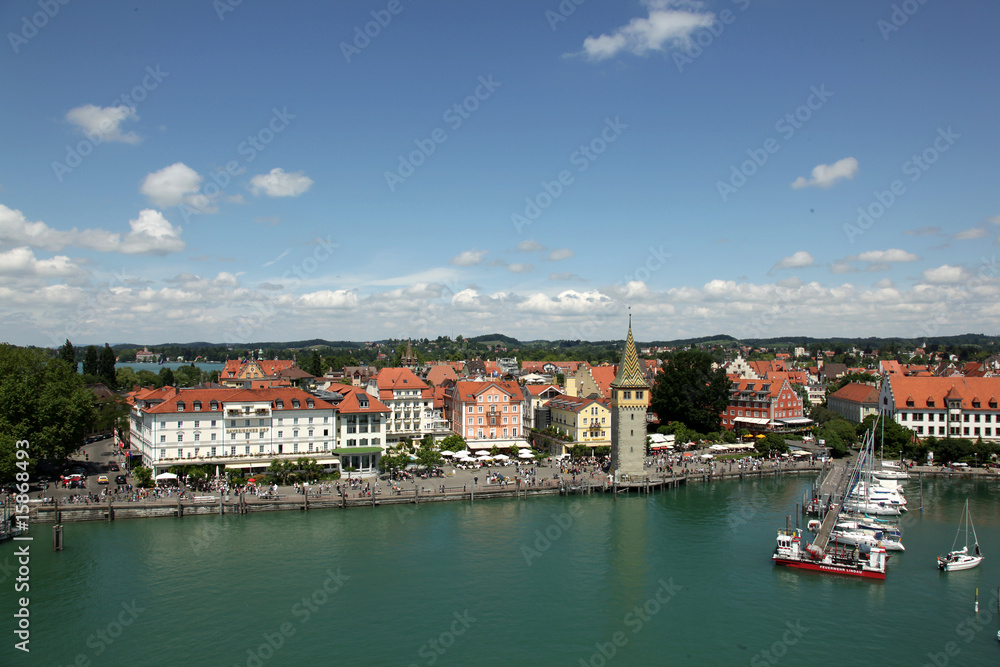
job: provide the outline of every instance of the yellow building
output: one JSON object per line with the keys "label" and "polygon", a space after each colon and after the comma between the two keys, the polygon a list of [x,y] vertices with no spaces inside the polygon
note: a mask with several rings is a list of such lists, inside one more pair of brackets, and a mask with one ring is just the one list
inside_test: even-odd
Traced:
{"label": "yellow building", "polygon": [[611,446],[611,410],[607,401],[603,399],[568,396],[560,396],[550,400],[547,405],[551,412],[551,426],[559,432],[572,438],[572,442],[567,444],[582,444],[592,447]]}

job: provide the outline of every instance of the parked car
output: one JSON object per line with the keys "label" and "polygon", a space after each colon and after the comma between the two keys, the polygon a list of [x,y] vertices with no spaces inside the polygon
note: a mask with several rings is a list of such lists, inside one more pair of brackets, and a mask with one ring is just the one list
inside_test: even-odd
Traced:
{"label": "parked car", "polygon": [[115,478],[115,480],[116,484],[121,485],[125,485],[127,482],[125,475],[118,474]]}
{"label": "parked car", "polygon": [[99,475],[97,481],[98,484],[108,484],[109,482],[108,477],[105,475]]}
{"label": "parked car", "polygon": [[120,470],[118,465],[115,461],[111,461],[108,465],[108,470],[111,471],[116,471]]}

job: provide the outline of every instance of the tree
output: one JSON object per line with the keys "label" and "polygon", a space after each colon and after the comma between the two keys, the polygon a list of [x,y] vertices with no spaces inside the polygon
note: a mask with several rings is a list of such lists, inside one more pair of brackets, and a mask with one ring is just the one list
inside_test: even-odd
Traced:
{"label": "tree", "polygon": [[60,349],[59,354],[59,358],[65,361],[73,368],[74,372],[77,370],[76,358],[75,357],[75,350],[71,342],[67,339]]}
{"label": "tree", "polygon": [[301,457],[296,460],[297,470],[305,480],[315,482],[323,472],[323,468],[315,459],[307,457]]}
{"label": "tree", "polygon": [[304,371],[315,377],[322,377],[324,373],[323,368],[322,359],[318,350],[313,350],[307,361],[305,363]]}
{"label": "tree", "polygon": [[758,438],[754,448],[763,456],[769,456],[784,453],[788,451],[788,447],[783,437],[776,433],[767,433],[764,438]]}
{"label": "tree", "polygon": [[661,423],[678,420],[698,432],[718,431],[721,423],[721,414],[728,404],[730,383],[723,368],[713,370],[711,354],[695,349],[676,352],[665,357],[662,372],[658,374],[656,383],[652,389],[651,410],[659,416]]}
{"label": "tree", "polygon": [[124,391],[131,391],[134,386],[142,384],[139,377],[135,371],[130,367],[127,366],[116,370],[116,387],[117,387]]}
{"label": "tree", "polygon": [[402,470],[410,463],[409,455],[403,451],[401,444],[393,449],[386,450],[379,458],[378,464],[380,471],[391,475],[397,471]]}
{"label": "tree", "polygon": [[108,388],[113,390],[117,388],[117,382],[115,365],[116,361],[116,356],[113,349],[106,343],[101,351],[98,363],[98,372],[97,374]]}
{"label": "tree", "polygon": [[418,463],[422,466],[429,470],[433,467],[441,464],[443,460],[441,453],[433,445],[429,445],[425,442],[422,442],[416,453]]}
{"label": "tree", "polygon": [[175,386],[175,380],[174,375],[171,369],[165,367],[160,370],[159,374],[159,378],[158,382],[159,386]]}
{"label": "tree", "polygon": [[141,488],[148,488],[152,486],[152,472],[150,468],[141,465],[133,470],[133,475],[136,481],[136,485]]}
{"label": "tree", "polygon": [[60,464],[82,444],[84,433],[88,432],[94,422],[94,394],[86,388],[82,377],[60,359],[53,358],[39,350],[20,348],[6,344],[0,344],[0,481],[12,480],[15,472],[17,441],[29,441],[29,460],[33,465],[42,459],[53,459]]}
{"label": "tree", "polygon": [[453,433],[441,440],[440,447],[442,451],[460,451],[466,448],[466,442],[462,436]]}
{"label": "tree", "polygon": [[82,370],[84,375],[99,376],[99,353],[97,347],[93,345],[90,345],[86,347]]}
{"label": "tree", "polygon": [[904,451],[912,438],[912,432],[899,424],[894,419],[879,418],[875,415],[869,415],[855,427],[856,436],[860,439],[864,438],[869,431],[875,428],[875,443],[876,451],[881,453],[890,458],[895,458]]}

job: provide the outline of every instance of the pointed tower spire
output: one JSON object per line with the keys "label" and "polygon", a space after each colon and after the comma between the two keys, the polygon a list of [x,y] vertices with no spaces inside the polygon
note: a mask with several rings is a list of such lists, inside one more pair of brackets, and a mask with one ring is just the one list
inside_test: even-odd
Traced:
{"label": "pointed tower spire", "polygon": [[643,375],[631,329],[631,317],[629,313],[629,323],[627,337],[620,365],[616,376],[609,386],[625,388],[648,388],[649,384]]}

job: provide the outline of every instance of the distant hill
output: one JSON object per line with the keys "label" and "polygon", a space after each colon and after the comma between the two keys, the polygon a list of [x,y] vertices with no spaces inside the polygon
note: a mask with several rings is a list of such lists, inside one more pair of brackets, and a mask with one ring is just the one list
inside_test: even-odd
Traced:
{"label": "distant hill", "polygon": [[518,339],[498,333],[492,333],[465,339],[472,343],[479,343],[493,345],[500,343],[504,344],[506,346],[512,346],[517,347],[521,345],[520,341]]}

